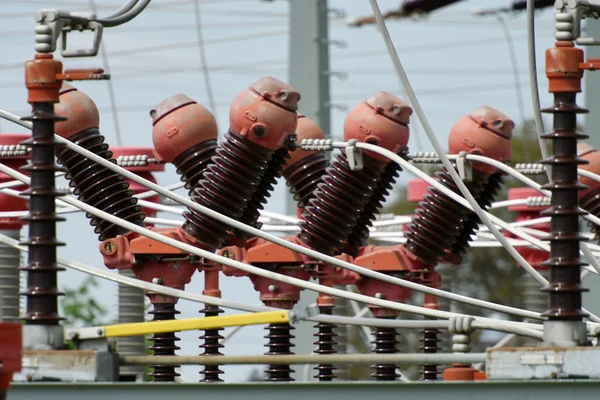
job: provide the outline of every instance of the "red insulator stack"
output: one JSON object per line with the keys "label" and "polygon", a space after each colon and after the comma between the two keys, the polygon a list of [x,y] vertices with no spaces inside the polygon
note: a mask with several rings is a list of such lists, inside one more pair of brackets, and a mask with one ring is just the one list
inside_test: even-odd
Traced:
{"label": "red insulator stack", "polygon": [[[316,190],[329,164],[329,161],[325,153],[314,151],[305,151],[297,149],[290,153],[290,158],[284,168],[283,175],[296,201],[300,216],[304,208]],[[299,113],[298,116],[298,122],[296,131],[297,141],[300,142],[305,139],[323,139],[324,135],[320,127],[312,120]]]}
{"label": "red insulator stack", "polygon": [[[153,183],[157,183],[154,173],[164,171],[164,164],[155,162],[153,149],[146,147],[111,147],[109,150],[120,165],[127,170]],[[145,313],[144,294],[143,290],[119,283],[118,292],[118,320],[120,324],[143,322]],[[118,351],[121,356],[134,356],[145,355],[146,350],[144,337],[123,337],[118,339],[117,346]],[[154,343],[150,348],[155,354],[159,354],[166,348],[176,348],[175,343],[177,339],[175,334],[155,334],[149,339]],[[128,366],[122,365],[120,369],[120,381],[136,381],[144,372],[144,368],[137,366]],[[174,366],[160,366],[154,365],[154,371],[149,374],[154,380],[163,379],[173,381],[176,375]],[[134,181],[126,179],[133,194],[137,195],[149,191],[146,187]],[[155,308],[150,314],[155,318],[167,319],[168,313]],[[142,207],[142,211],[148,217],[155,217],[157,212],[154,208]],[[157,193],[143,200],[154,203],[160,203],[160,197]],[[134,272],[128,269],[119,271],[123,275],[130,277],[135,277]],[[144,223],[146,227],[155,226],[146,219]],[[170,339],[172,343],[165,345],[161,345]],[[172,304],[173,310],[176,305]]]}
{"label": "red insulator stack", "polygon": [[[239,94],[234,101],[230,110],[230,129],[226,136],[226,140],[217,151],[202,180],[192,190],[192,199],[199,204],[217,211],[234,219],[240,219],[259,186],[274,152],[282,147],[290,134],[294,133],[297,121],[296,114],[297,106],[300,96],[293,88],[273,78],[263,78]],[[223,223],[193,210],[184,214],[186,221],[183,226],[183,230],[197,241],[198,245],[206,249],[217,249],[223,246],[227,240],[229,227]]]}
{"label": "red insulator stack", "polygon": [[[69,149],[62,149],[57,152],[57,161],[67,169],[66,178],[74,189],[74,194],[82,201],[103,211],[132,223],[142,226],[145,216],[133,195],[124,177]],[[56,122],[56,133],[102,158],[114,161],[112,154],[99,131],[99,116],[97,108],[93,101],[86,95],[70,85],[64,83],[60,92],[60,102],[56,107],[56,112],[68,118],[65,122]],[[118,226],[102,219],[88,215],[91,220],[90,224],[95,227],[95,232],[99,234],[99,240],[103,240],[127,233],[127,229]]]}
{"label": "red insulator stack", "polygon": [[[378,210],[382,205],[400,169],[396,163],[378,154],[368,151],[363,151],[364,168],[360,171],[351,171],[345,154],[339,155],[329,169],[305,213],[306,224],[300,224],[302,231],[299,238],[319,251],[330,254],[341,251],[357,257],[355,261],[359,265],[373,269],[371,261],[360,257],[367,252],[363,247],[369,234],[369,229]],[[405,102],[386,92],[378,92],[351,110],[346,119],[344,126],[344,139],[378,145],[395,153],[401,153],[405,150],[409,137],[409,120],[412,110]],[[406,291],[393,285],[367,278],[361,277],[356,284],[362,293],[369,296],[383,296],[392,301],[405,301]],[[397,353],[396,329],[390,328],[378,328],[374,333],[375,338],[373,351],[377,353]],[[395,365],[374,365],[374,377],[378,380],[396,380]],[[394,311],[371,307],[376,318],[394,318],[398,315]],[[391,267],[381,272],[394,276],[402,273]],[[311,229],[318,226],[317,222],[322,224],[320,231],[315,232]],[[343,204],[348,209],[339,209]],[[329,215],[330,221],[324,221]]]}
{"label": "red insulator stack", "polygon": [[[429,265],[435,265],[440,257],[459,264],[458,253],[462,252],[472,233],[477,221],[467,209],[444,195],[437,189],[432,187],[419,204],[406,236],[408,240],[404,248],[414,259],[418,259]],[[505,115],[491,107],[483,106],[456,122],[449,135],[449,153],[458,154],[462,152],[486,156],[501,161],[510,160],[512,131],[515,123]],[[485,184],[491,176],[498,172],[496,168],[479,162],[473,162],[473,176],[471,181],[464,183],[477,201],[488,201],[498,184],[496,176],[486,188]],[[438,182],[454,192],[460,194],[459,189],[447,171],[439,171],[436,175]]]}

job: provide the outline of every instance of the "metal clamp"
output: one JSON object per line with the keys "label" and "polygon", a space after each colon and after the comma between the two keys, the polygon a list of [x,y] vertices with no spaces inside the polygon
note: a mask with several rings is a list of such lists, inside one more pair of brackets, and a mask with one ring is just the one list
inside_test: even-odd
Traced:
{"label": "metal clamp", "polygon": [[579,45],[600,45],[600,39],[589,37],[581,37],[581,21],[585,18],[598,18],[600,14],[600,0],[558,0],[555,4],[555,38],[559,41],[574,41]]}
{"label": "metal clamp", "polygon": [[315,316],[319,315],[319,309],[317,304],[312,304],[302,309],[296,309],[289,312],[289,320],[292,325],[300,321],[302,321]]}
{"label": "metal clamp", "polygon": [[363,162],[363,154],[361,150],[356,146],[357,142],[356,138],[348,141],[348,145],[345,149],[345,154],[346,154],[350,169],[353,171],[361,171],[364,165]]}
{"label": "metal clamp", "polygon": [[300,146],[303,150],[308,151],[333,151],[333,144],[332,146],[333,141],[329,139],[303,139]]}
{"label": "metal clamp", "polygon": [[461,151],[458,155],[456,162],[456,169],[462,181],[471,182],[473,178],[473,172],[472,165],[471,161],[467,159],[467,152]]}
{"label": "metal clamp", "polygon": [[[102,24],[92,21],[96,18],[94,13],[71,13],[64,11],[49,9],[42,9],[36,13],[35,42],[35,50],[39,53],[52,53],[56,50],[59,34],[62,40],[61,55],[66,58],[73,57],[92,57],[97,55],[99,50],[103,31]],[[83,31],[87,30],[95,32],[92,47],[88,49],[69,50],[67,47],[67,34],[74,30]]]}

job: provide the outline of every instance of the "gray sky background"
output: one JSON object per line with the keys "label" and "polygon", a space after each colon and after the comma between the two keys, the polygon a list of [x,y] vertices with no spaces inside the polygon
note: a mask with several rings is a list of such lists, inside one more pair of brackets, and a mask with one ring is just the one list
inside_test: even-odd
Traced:
{"label": "gray sky background", "polygon": [[[423,20],[389,21],[388,26],[412,84],[440,141],[445,144],[448,132],[454,121],[478,106],[485,104],[498,108],[518,122],[521,116],[516,95],[507,42],[500,24],[495,17],[478,17],[470,14],[472,9],[508,5],[510,0],[468,0],[440,11]],[[145,12],[129,24],[105,30],[104,41],[116,94],[118,120],[124,146],[151,146],[151,121],[147,113],[153,106],[170,95],[183,92],[208,107],[196,39],[193,1],[154,0]],[[201,1],[201,18],[211,81],[217,106],[216,113],[221,134],[227,130],[229,104],[237,93],[262,76],[269,75],[287,81],[288,38],[288,2],[281,0],[267,3],[256,0]],[[345,110],[380,89],[400,95],[399,85],[380,35],[374,27],[348,28],[343,20],[331,19],[330,39],[346,41],[347,48],[331,47],[331,71],[348,73],[347,81],[332,77],[332,137],[341,137]],[[33,14],[39,8],[57,8],[72,11],[90,9],[88,0],[53,1],[0,0],[0,15],[3,56],[0,65],[0,108],[22,115],[29,112],[23,80],[22,63],[33,56]],[[71,214],[66,222],[59,224],[59,238],[69,245],[60,249],[60,255],[103,268],[96,237],[84,216]],[[504,16],[518,55],[518,67],[525,107],[522,111],[526,119],[532,116],[527,74],[525,13]],[[106,82],[83,82],[75,85],[94,99],[101,112],[101,129],[110,144],[116,145],[116,135]],[[245,329],[226,345],[225,354],[258,354],[262,352],[264,330],[260,327]],[[258,304],[258,295],[246,278],[222,278],[223,297],[240,302]],[[543,11],[537,17],[538,68],[543,72],[544,50],[553,44],[553,17],[551,11]],[[330,0],[330,7],[346,11],[349,17],[371,14],[367,0]],[[114,317],[116,313],[116,284],[104,281],[95,293]],[[180,333],[181,354],[197,354],[199,342],[197,332]],[[64,68],[103,67],[102,58],[91,59],[67,59]],[[280,184],[267,207],[268,211],[284,212],[284,189]],[[99,14],[106,15],[117,9],[125,0],[96,0]],[[80,273],[67,271],[60,274],[60,285],[76,286],[85,277]],[[225,367],[227,381],[244,380],[250,367]],[[411,150],[431,151],[431,147],[424,138],[417,142],[416,135],[423,130],[412,129]],[[181,318],[197,316],[202,305],[180,302]],[[156,175],[159,183],[166,185],[179,180],[173,168],[168,166],[166,172]],[[551,99],[546,92],[547,81],[541,72],[542,107],[551,105]],[[73,34],[69,37],[70,45],[84,47],[89,36]],[[197,273],[187,290],[201,292],[203,285],[202,276]],[[20,127],[0,120],[1,132],[25,132]],[[184,378],[197,381],[198,366],[183,368]],[[382,11],[397,7],[400,1],[379,1]],[[411,177],[404,173],[400,184],[404,185]]]}

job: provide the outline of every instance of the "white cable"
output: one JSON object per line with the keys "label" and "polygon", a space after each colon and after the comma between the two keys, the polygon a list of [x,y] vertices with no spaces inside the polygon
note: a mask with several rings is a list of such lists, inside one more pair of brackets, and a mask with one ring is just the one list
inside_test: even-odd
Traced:
{"label": "white cable", "polygon": [[[133,196],[139,199],[142,199],[155,196],[158,193],[153,190],[149,190],[135,195]],[[185,183],[183,182],[179,182],[163,187],[167,190],[171,191],[179,189],[183,187],[184,187]]]}
{"label": "white cable", "polygon": [[[501,233],[499,232],[494,223],[514,234],[544,250],[549,251],[548,246],[545,245],[541,246],[537,245],[538,240],[518,229],[513,228],[502,220],[482,210],[475,201],[475,204],[480,212],[478,215],[494,235],[502,245],[520,265],[542,285],[547,285],[548,281],[524,259]],[[356,143],[357,147],[383,155],[401,165],[402,167],[433,185],[455,201],[467,208],[475,212],[475,208],[469,202],[424,173],[413,165],[389,150],[376,146],[365,143]],[[591,257],[589,260],[596,272],[600,272],[600,265],[595,257]],[[582,307],[583,311],[589,314],[589,319],[595,322],[600,322],[600,318]],[[581,246],[584,256],[591,255],[587,246]],[[466,189],[462,181],[452,166],[451,170],[456,176],[461,185]],[[340,144],[335,142],[331,144],[335,147],[346,147],[347,144]],[[473,201],[474,200],[467,189],[467,193]],[[485,220],[480,217],[485,217]]]}
{"label": "white cable", "polygon": [[[223,215],[215,211],[166,190],[160,186],[144,179],[137,175],[108,161],[70,141],[55,134],[55,140],[72,150],[107,168],[151,189],[188,207],[229,225],[269,241],[310,257],[350,270],[359,274],[414,290],[444,298],[519,316],[526,318],[541,319],[540,314],[528,311],[471,298],[418,284],[383,274],[334,258],[266,233]],[[124,221],[91,207],[96,211],[90,213],[99,216],[100,212],[108,217],[99,217],[108,220],[127,229],[131,226],[133,231],[152,238],[158,241],[197,255],[210,254],[205,258],[218,257],[219,263],[229,265],[233,260],[210,253],[182,243],[185,248],[178,247],[178,242]],[[235,262],[240,269],[250,267],[258,272],[251,272],[260,276],[268,272],[266,277],[278,280],[276,274],[237,262]],[[28,127],[31,127],[31,123],[22,121],[15,115],[0,110],[0,114]],[[400,160],[399,164],[404,165],[420,174],[422,172],[403,159],[393,153],[389,152],[396,159]],[[79,204],[83,210],[91,209],[89,205],[70,198],[64,201],[71,204]],[[322,292],[333,291],[337,294],[329,293],[335,296],[343,296],[343,291],[331,288],[323,287]],[[22,178],[18,178],[14,171],[8,168],[7,174],[28,183],[28,178],[21,174]],[[298,286],[306,288],[313,283],[294,279]],[[446,188],[433,181],[425,174],[425,180],[429,180],[430,184],[438,185],[444,189]],[[429,313],[440,311],[417,307],[412,310],[422,309]],[[503,221],[499,220],[506,230],[511,228]],[[545,280],[541,275],[525,262],[533,272]],[[525,235],[518,231],[513,233],[525,239]],[[386,150],[372,145],[377,150],[381,151]],[[374,299],[386,303],[395,304],[379,299]],[[536,241],[535,237],[525,240]],[[598,318],[591,314],[590,318]],[[459,195],[458,200],[464,200]],[[450,191],[451,197],[455,194]],[[403,305],[409,308],[414,306]],[[501,234],[500,239],[505,239]],[[460,184],[465,187],[461,180]],[[432,316],[436,318],[445,318],[441,317]],[[453,168],[452,173],[456,174]],[[367,145],[362,143],[358,145]]]}
{"label": "white cable", "polygon": [[[262,306],[255,306],[238,303],[210,296],[206,296],[196,293],[191,293],[161,285],[154,284],[134,278],[127,277],[119,274],[114,274],[73,261],[58,257],[58,263],[69,268],[73,269],[102,278],[148,291],[155,292],[191,301],[244,311],[253,312],[273,311],[279,309]],[[413,327],[405,321],[386,320],[374,318],[360,318],[323,315],[307,318],[307,320],[317,322],[326,322],[341,325],[371,326],[376,327],[403,328]],[[542,326],[537,324],[510,323],[506,325],[506,321],[498,321],[502,324],[497,325],[495,320],[485,318],[474,321],[473,327],[480,329],[493,330],[533,337],[540,337]],[[0,233],[0,242],[11,247],[27,252],[27,248],[20,245],[18,241]]]}
{"label": "white cable", "polygon": [[[436,310],[394,302],[354,293],[348,293],[344,291],[272,272],[230,259],[167,237],[114,216],[73,198],[62,196],[62,200],[104,220],[167,245],[181,250],[213,261],[219,264],[227,265],[251,274],[256,275],[297,286],[306,289],[364,303],[401,311],[437,318],[446,319],[459,314]],[[502,309],[507,312],[526,318],[541,319],[540,314],[491,303],[494,310]],[[20,174],[5,165],[0,164],[0,171],[17,179]],[[485,324],[497,323],[493,319],[476,317],[479,322]],[[445,296],[452,297],[451,294],[435,289]],[[477,301],[483,303],[487,303],[480,300],[466,298],[470,302]],[[507,324],[507,321],[503,321],[499,324]],[[409,283],[402,280],[403,285]],[[539,325],[528,324],[532,326],[539,327]],[[511,326],[516,324],[510,321]],[[27,182],[26,176],[23,182]],[[359,269],[362,267],[353,266]],[[517,324],[522,327],[521,323]]]}
{"label": "white cable", "polygon": [[178,215],[182,215],[184,211],[184,210],[174,207],[153,202],[144,200],[142,199],[138,199],[138,204],[144,207],[152,209],[159,211],[170,213]]}
{"label": "white cable", "polygon": [[[418,284],[413,282],[379,273],[323,254],[269,234],[222,215],[221,214],[168,191],[161,187],[134,174],[55,134],[55,139],[74,151],[87,157],[105,167],[121,174],[131,180],[146,186],[169,198],[178,201],[191,208],[236,228],[243,230],[251,234],[305,255],[350,270],[359,274],[383,281],[451,300],[510,314],[516,315],[524,318],[541,319],[539,314],[528,311],[471,298]],[[89,212],[117,225],[127,224],[126,229],[130,226],[134,227],[133,231],[147,236],[164,243],[165,237],[114,217],[92,207],[93,211]],[[181,243],[187,247],[183,250],[201,256],[205,253],[219,258],[221,264],[227,264],[230,259],[218,256],[188,245]],[[0,164],[0,170],[11,176],[24,182],[29,183],[28,177]],[[81,208],[86,211],[90,209],[89,205],[72,198],[61,197],[63,201]],[[260,273],[254,273],[261,276],[268,271],[257,269]],[[298,283],[309,284],[307,282],[295,279]],[[167,239],[175,243],[176,249],[178,241]],[[246,264],[238,263],[243,269]],[[330,290],[340,292],[336,289],[326,288]],[[195,251],[187,251],[188,247]],[[431,313],[434,310],[426,310]],[[199,251],[203,254],[194,253]],[[148,236],[146,232],[152,235]]]}
{"label": "white cable", "polygon": [[[371,7],[376,18],[379,29],[395,67],[396,71],[402,82],[410,102],[435,150],[452,179],[473,210],[484,224],[489,228],[496,238],[516,261],[531,274],[533,275],[535,279],[543,285],[548,284],[547,280],[532,267],[516,250],[506,239],[496,227],[481,208],[461,179],[457,172],[444,152],[442,147],[436,137],[423,110],[420,105],[402,65],[394,46],[378,6],[377,0],[369,0]],[[600,318],[596,317],[598,323]]]}
{"label": "white cable", "polygon": [[[550,154],[547,146],[542,137],[545,131],[541,111],[539,90],[537,72],[536,49],[535,42],[535,0],[527,0],[527,36],[528,58],[528,67],[530,84],[530,88],[536,133],[540,148],[541,154],[543,159],[549,158]],[[550,168],[545,168],[549,180],[551,179],[550,174]]]}

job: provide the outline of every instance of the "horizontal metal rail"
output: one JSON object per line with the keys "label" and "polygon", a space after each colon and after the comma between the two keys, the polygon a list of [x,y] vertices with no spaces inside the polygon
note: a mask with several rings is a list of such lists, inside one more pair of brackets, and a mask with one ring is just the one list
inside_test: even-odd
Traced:
{"label": "horizontal metal rail", "polygon": [[255,365],[261,364],[276,365],[309,364],[368,364],[373,363],[396,364],[418,364],[429,363],[433,364],[470,363],[484,362],[486,358],[486,353],[426,354],[350,354],[318,355],[291,355],[221,356],[128,356],[120,358],[120,363],[128,365],[146,365],[158,363],[162,365]]}
{"label": "horizontal metal rail", "polygon": [[66,333],[67,338],[76,340],[95,339],[114,337],[139,336],[160,333],[176,332],[190,330],[199,330],[214,329],[235,326],[240,326],[279,323],[288,323],[295,319],[290,317],[291,311],[285,311],[278,311],[260,312],[235,315],[160,321],[120,324],[72,329],[68,329]]}

